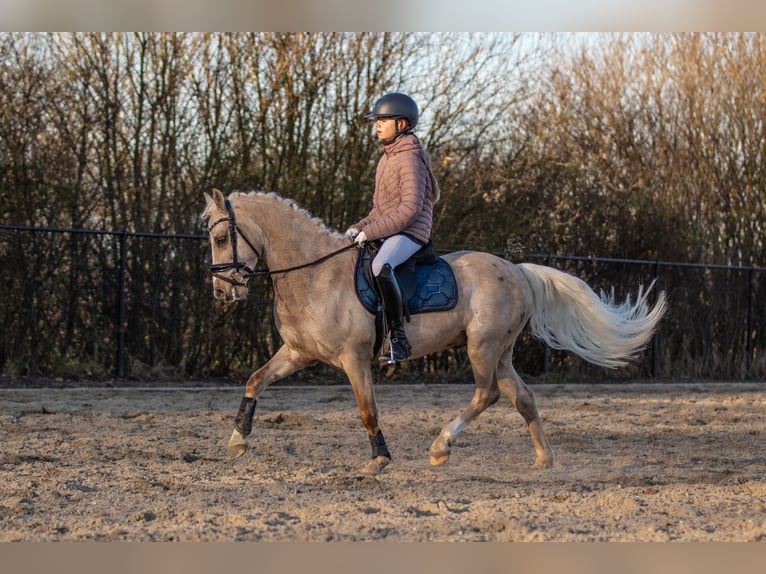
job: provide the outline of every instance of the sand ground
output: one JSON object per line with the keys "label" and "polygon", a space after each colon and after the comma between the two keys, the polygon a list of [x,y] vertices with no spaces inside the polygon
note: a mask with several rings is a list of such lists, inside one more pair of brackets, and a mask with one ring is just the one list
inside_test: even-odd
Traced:
{"label": "sand ground", "polygon": [[429,447],[442,426],[455,417],[472,398],[472,385],[378,385],[376,390],[382,425],[394,462],[377,478],[358,475],[371,453],[350,386],[272,386],[259,399],[248,454],[234,461],[226,460],[226,446],[243,388],[76,388],[0,389],[0,541],[629,541],[766,541],[766,383],[624,383],[616,384],[532,385],[546,432],[558,457],[554,469],[535,469],[532,445],[524,421],[504,397],[465,430],[453,447],[451,459],[442,467],[429,466]]}

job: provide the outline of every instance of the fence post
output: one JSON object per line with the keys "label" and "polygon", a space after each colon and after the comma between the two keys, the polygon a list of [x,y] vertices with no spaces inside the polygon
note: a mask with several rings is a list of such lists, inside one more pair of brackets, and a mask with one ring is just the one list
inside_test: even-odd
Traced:
{"label": "fence post", "polygon": [[116,369],[116,376],[121,379],[125,374],[125,335],[126,295],[125,290],[126,278],[126,255],[127,231],[123,231],[120,236],[120,260],[118,286],[118,331],[117,346]]}
{"label": "fence post", "polygon": [[749,270],[748,293],[747,338],[746,336],[747,368],[747,377],[752,379],[753,345],[753,302],[754,296],[755,268],[750,266]]}

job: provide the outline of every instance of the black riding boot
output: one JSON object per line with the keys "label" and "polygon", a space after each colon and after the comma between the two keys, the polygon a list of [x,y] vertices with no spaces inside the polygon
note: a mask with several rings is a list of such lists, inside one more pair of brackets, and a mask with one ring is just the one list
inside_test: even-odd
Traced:
{"label": "black riding boot", "polygon": [[383,301],[386,318],[389,328],[390,351],[388,355],[380,358],[390,364],[409,359],[411,355],[411,349],[406,337],[402,323],[403,317],[403,305],[401,292],[393,269],[389,264],[385,264],[377,280],[378,285]]}

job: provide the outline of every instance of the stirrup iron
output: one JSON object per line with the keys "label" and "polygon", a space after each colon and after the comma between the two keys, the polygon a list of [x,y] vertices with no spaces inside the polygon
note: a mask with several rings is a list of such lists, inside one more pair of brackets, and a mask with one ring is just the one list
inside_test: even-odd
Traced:
{"label": "stirrup iron", "polygon": [[395,325],[390,330],[388,335],[389,347],[388,352],[380,357],[381,362],[389,365],[404,361],[411,359],[411,348],[401,325]]}

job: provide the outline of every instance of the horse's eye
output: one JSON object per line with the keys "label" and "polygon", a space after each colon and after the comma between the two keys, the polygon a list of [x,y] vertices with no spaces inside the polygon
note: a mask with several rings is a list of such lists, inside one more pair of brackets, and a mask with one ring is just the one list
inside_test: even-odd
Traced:
{"label": "horse's eye", "polygon": [[227,240],[227,236],[224,235],[216,239],[215,241],[217,245],[221,246],[225,244]]}

